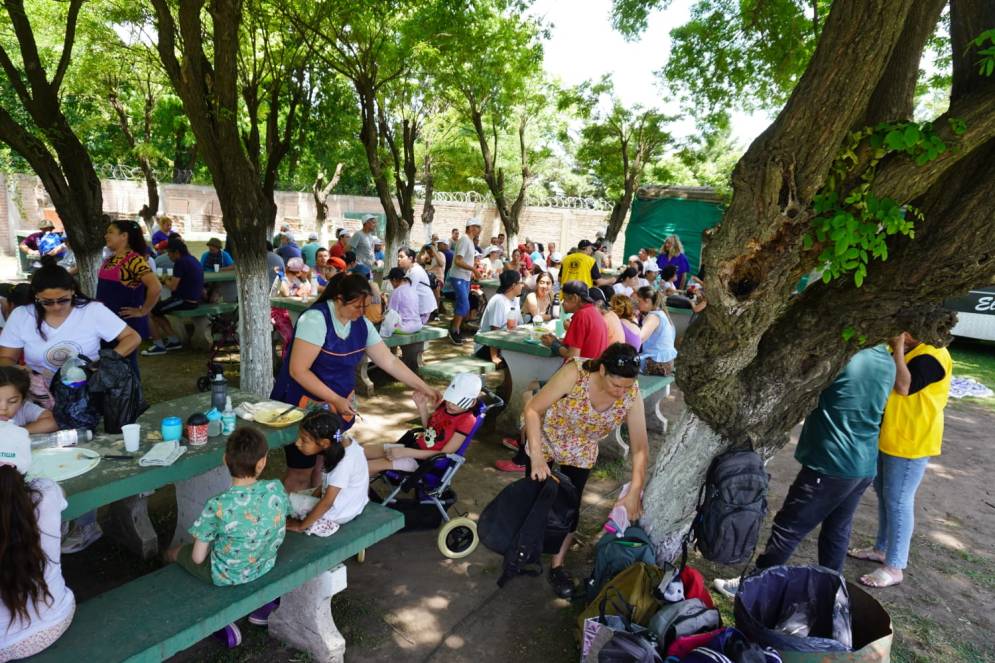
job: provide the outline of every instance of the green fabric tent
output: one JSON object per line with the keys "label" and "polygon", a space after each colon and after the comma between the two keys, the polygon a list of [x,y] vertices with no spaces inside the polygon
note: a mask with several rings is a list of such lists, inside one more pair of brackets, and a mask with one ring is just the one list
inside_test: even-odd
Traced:
{"label": "green fabric tent", "polygon": [[701,261],[702,232],[716,225],[721,219],[724,209],[720,202],[679,197],[637,198],[632,205],[629,222],[625,233],[624,258],[637,254],[640,248],[660,248],[668,235],[675,234],[680,238],[693,273],[697,273]]}

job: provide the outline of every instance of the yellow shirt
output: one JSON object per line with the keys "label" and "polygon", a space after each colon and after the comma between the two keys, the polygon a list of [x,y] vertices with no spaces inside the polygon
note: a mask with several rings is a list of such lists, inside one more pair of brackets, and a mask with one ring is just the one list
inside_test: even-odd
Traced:
{"label": "yellow shirt", "polygon": [[589,288],[593,285],[592,272],[592,268],[595,264],[594,258],[582,252],[575,252],[565,257],[562,263],[560,274],[560,283],[563,284],[573,280],[578,280],[584,282]]}
{"label": "yellow shirt", "polygon": [[940,455],[944,424],[943,411],[947,403],[952,374],[952,360],[948,350],[921,343],[904,356],[907,364],[917,356],[926,355],[934,357],[944,369],[945,374],[942,380],[930,384],[915,393],[905,396],[892,391],[886,406],[879,439],[879,450],[889,455],[910,459]]}

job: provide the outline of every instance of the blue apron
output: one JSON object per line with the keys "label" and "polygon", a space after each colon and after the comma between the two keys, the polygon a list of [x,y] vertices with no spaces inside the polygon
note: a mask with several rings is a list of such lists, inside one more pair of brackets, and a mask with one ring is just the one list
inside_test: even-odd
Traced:
{"label": "blue apron", "polygon": [[[339,338],[335,331],[332,315],[327,302],[320,302],[311,306],[307,311],[316,310],[322,312],[326,325],[326,337],[318,356],[310,367],[312,372],[328,387],[335,393],[344,398],[348,398],[355,389],[356,369],[360,362],[366,359],[366,346],[368,334],[367,324],[362,318],[353,322],[350,327],[349,335],[344,339]],[[290,362],[297,325],[286,350],[283,361],[270,398],[303,408],[312,402],[320,403],[325,402],[302,387],[290,374]],[[351,427],[353,421],[344,421],[346,428]]]}

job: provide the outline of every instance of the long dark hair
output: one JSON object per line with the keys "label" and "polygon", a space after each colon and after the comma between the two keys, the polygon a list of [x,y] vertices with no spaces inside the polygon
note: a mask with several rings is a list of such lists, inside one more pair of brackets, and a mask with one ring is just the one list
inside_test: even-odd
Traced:
{"label": "long dark hair", "polygon": [[608,346],[597,359],[590,359],[584,362],[582,366],[587,372],[598,372],[603,366],[607,374],[625,378],[636,378],[639,373],[640,362],[635,348],[625,343],[617,342]]}
{"label": "long dark hair", "polygon": [[339,299],[347,303],[359,298],[374,295],[368,279],[358,274],[340,272],[332,277],[322,294],[318,297],[317,302]]}
{"label": "long dark hair", "polygon": [[27,372],[16,366],[0,366],[0,387],[7,386],[13,386],[23,399],[27,397],[30,386],[30,379]]}
{"label": "long dark hair", "polygon": [[127,234],[128,238],[128,246],[134,252],[144,257],[150,253],[140,225],[136,221],[122,220],[112,220],[106,215],[103,216],[104,221],[107,225],[114,226],[120,232]]}
{"label": "long dark hair", "polygon": [[341,441],[343,434],[342,430],[344,425],[342,419],[338,414],[322,410],[308,413],[301,422],[299,428],[317,440],[329,440],[331,444],[321,452],[323,459],[323,469],[327,473],[333,470],[341,461],[346,453]]}
{"label": "long dark hair", "polygon": [[635,277],[639,275],[639,273],[636,268],[632,266],[628,267],[619,274],[616,280],[616,283],[622,283],[624,280]]}
{"label": "long dark hair", "polygon": [[42,267],[35,272],[31,279],[31,292],[36,314],[36,327],[41,339],[48,340],[41,328],[45,318],[45,308],[36,301],[40,292],[49,289],[55,289],[68,290],[72,292],[72,306],[78,308],[88,305],[91,300],[82,293],[78,283],[66,269],[58,264],[55,256],[46,256],[41,259]]}
{"label": "long dark hair", "polygon": [[30,619],[28,610],[29,602],[36,607],[41,599],[50,600],[52,596],[44,578],[46,557],[41,547],[40,532],[35,511],[37,501],[41,498],[14,466],[0,466],[0,503],[3,507],[0,511],[0,597],[10,613],[9,627],[18,616],[26,621]]}

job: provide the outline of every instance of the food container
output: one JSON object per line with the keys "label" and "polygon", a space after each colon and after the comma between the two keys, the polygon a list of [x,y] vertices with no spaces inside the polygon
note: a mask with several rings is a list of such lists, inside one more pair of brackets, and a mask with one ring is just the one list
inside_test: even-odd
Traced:
{"label": "food container", "polygon": [[198,412],[193,414],[187,419],[186,430],[186,434],[188,442],[191,446],[200,446],[206,444],[208,440],[209,419],[203,414]]}
{"label": "food container", "polygon": [[183,423],[181,418],[173,416],[162,419],[161,425],[161,432],[163,441],[178,441],[181,439],[183,430]]}

